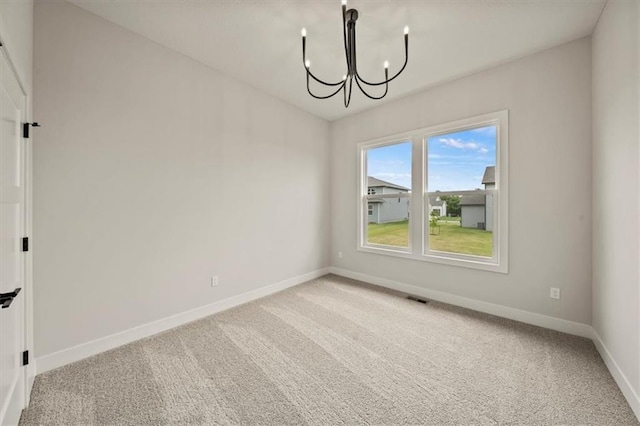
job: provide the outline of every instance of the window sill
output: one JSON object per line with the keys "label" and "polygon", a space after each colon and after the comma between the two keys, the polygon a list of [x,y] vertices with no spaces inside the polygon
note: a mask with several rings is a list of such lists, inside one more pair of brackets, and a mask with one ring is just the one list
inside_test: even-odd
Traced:
{"label": "window sill", "polygon": [[361,252],[400,258],[425,262],[435,263],[452,266],[506,274],[508,273],[508,266],[506,262],[502,264],[489,261],[476,260],[472,257],[466,258],[451,257],[444,254],[429,253],[427,254],[415,254],[401,248],[384,248],[368,246],[360,246],[356,249]]}

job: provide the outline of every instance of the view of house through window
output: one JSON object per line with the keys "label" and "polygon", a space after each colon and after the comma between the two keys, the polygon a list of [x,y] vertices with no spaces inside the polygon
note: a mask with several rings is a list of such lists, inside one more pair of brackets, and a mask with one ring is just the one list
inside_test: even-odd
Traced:
{"label": "view of house through window", "polygon": [[378,245],[405,248],[409,248],[409,224],[410,218],[409,209],[410,205],[409,200],[411,189],[411,164],[412,141],[399,143],[366,149],[366,178],[367,194],[365,198],[366,206],[363,210],[367,212],[366,219],[366,241],[368,245]]}
{"label": "view of house through window", "polygon": [[428,251],[433,251],[487,257],[491,258],[494,252],[493,248],[494,212],[494,191],[496,187],[496,165],[497,125],[491,125],[427,137],[427,173],[426,180],[428,211],[429,215],[425,220],[429,223],[425,228],[428,233]]}
{"label": "view of house through window", "polygon": [[508,273],[508,111],[504,110],[441,124],[359,144],[359,230],[359,250],[367,252],[504,273]]}

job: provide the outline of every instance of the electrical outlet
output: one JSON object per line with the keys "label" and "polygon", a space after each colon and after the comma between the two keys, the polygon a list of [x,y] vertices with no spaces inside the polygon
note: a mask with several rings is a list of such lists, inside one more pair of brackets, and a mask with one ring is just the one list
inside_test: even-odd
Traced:
{"label": "electrical outlet", "polygon": [[213,276],[211,279],[211,287],[214,287],[219,285],[219,280],[218,276]]}
{"label": "electrical outlet", "polygon": [[551,287],[550,290],[550,298],[556,299],[560,299],[560,289],[558,288]]}
{"label": "electrical outlet", "polygon": [[338,251],[338,258],[343,258],[343,254],[342,251]]}

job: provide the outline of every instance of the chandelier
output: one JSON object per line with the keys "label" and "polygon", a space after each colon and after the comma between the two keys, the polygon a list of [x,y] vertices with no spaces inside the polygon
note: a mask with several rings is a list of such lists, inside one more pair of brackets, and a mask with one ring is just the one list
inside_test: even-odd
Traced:
{"label": "chandelier", "polygon": [[[409,28],[405,25],[404,32],[405,57],[403,66],[396,74],[389,78],[389,61],[383,63],[385,80],[379,82],[373,83],[362,78],[359,74],[357,69],[356,52],[356,22],[358,18],[358,11],[354,9],[346,9],[347,0],[342,0],[343,32],[344,45],[347,68],[347,73],[343,75],[342,80],[334,83],[325,82],[314,75],[311,71],[311,63],[306,57],[306,29],[302,28],[302,44],[303,62],[306,72],[306,79],[307,91],[313,98],[320,99],[327,99],[332,97],[342,91],[343,93],[345,108],[349,106],[351,98],[352,88],[354,80],[360,90],[369,98],[375,100],[381,99],[385,97],[388,91],[388,83],[400,75],[407,65],[408,57],[408,36]],[[329,94],[324,96],[313,94],[310,88],[310,79],[335,90]],[[375,96],[368,93],[364,87],[368,88],[385,85],[385,89],[383,94],[379,96]]]}

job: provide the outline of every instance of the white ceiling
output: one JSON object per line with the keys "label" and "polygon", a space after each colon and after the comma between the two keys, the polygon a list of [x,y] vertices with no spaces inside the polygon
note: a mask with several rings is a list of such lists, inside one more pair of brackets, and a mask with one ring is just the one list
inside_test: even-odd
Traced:
{"label": "white ceiling", "polygon": [[390,84],[388,96],[380,101],[369,100],[355,88],[350,108],[345,109],[340,95],[328,100],[316,100],[307,95],[301,49],[301,27],[307,28],[307,56],[312,62],[312,70],[321,78],[337,82],[345,72],[340,0],[110,0],[68,0],[79,6],[108,20],[263,90],[322,118],[334,120],[449,80],[588,35],[592,32],[606,0],[400,0],[396,1],[350,0],[348,6],[359,10],[357,26],[358,66],[361,75],[371,81],[383,77],[382,63],[389,59],[391,74],[401,65],[403,58],[403,27],[410,25],[409,64],[404,73]]}

